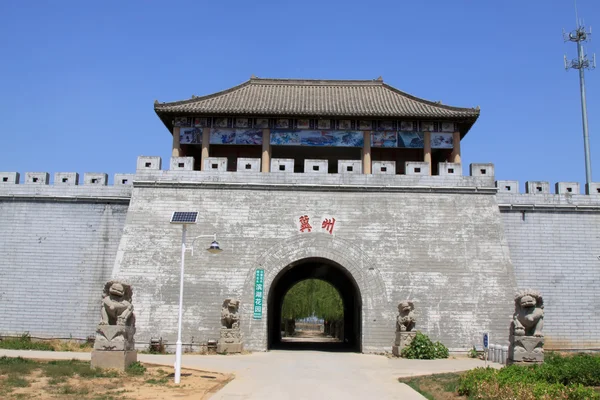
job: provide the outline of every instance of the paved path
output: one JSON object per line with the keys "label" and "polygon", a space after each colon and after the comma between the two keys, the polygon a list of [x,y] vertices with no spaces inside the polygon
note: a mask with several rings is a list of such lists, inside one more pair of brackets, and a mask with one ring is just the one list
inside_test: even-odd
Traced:
{"label": "paved path", "polygon": [[[226,400],[241,399],[276,399],[280,400],[321,398],[350,400],[355,399],[386,399],[423,400],[422,396],[406,385],[397,382],[397,378],[402,377],[468,370],[483,365],[483,361],[471,359],[421,360],[391,359],[383,356],[351,353],[339,353],[308,351],[272,351],[241,355],[206,355],[183,355],[183,367],[225,373],[234,373],[236,378],[211,398]],[[53,352],[0,350],[0,355],[15,356],[42,359],[90,359],[90,353]],[[174,355],[156,355],[138,354],[138,359],[143,362],[166,365],[174,365]]]}

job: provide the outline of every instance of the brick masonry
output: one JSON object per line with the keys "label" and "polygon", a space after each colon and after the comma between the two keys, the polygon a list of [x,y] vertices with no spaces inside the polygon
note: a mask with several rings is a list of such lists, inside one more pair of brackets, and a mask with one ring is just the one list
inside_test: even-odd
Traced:
{"label": "brick masonry", "polygon": [[[362,351],[367,352],[391,351],[397,303],[405,299],[415,300],[419,329],[453,349],[467,349],[480,344],[482,331],[490,331],[496,343],[506,342],[513,305],[513,295],[517,288],[533,287],[545,294],[547,348],[597,348],[600,344],[597,289],[600,278],[600,195],[496,193],[492,176],[462,176],[260,173],[255,172],[233,173],[213,171],[160,170],[160,158],[149,158],[152,167],[141,166],[135,175],[128,176],[128,185],[0,185],[0,334],[20,334],[28,330],[33,336],[83,338],[94,333],[103,283],[112,277],[121,277],[133,284],[138,331],[136,338],[139,347],[145,347],[151,338],[161,337],[175,343],[177,322],[181,226],[168,224],[172,211],[200,211],[199,223],[188,228],[188,247],[195,236],[216,234],[224,252],[214,255],[204,251],[211,238],[196,239],[194,254],[186,253],[183,341],[197,343],[219,338],[221,302],[228,297],[240,297],[246,349],[266,350],[267,299],[265,295],[262,320],[251,319],[255,269],[265,269],[265,294],[278,274],[292,262],[312,257],[329,259],[345,268],[355,280],[362,298]],[[300,232],[299,216],[308,215],[313,232]],[[320,226],[324,218],[336,218],[332,236]]]}
{"label": "brick masonry", "polygon": [[0,188],[0,335],[19,335],[27,331],[34,337],[84,338],[94,333],[99,317],[99,303],[103,285],[110,277],[128,206],[131,189],[123,190],[115,187],[51,186],[19,185],[7,185]]}

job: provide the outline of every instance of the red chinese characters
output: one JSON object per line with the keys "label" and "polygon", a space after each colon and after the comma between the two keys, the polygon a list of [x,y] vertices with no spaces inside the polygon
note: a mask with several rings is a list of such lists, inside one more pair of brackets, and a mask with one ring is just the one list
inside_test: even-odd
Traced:
{"label": "red chinese characters", "polygon": [[322,224],[322,228],[329,232],[331,234],[332,234],[336,220],[332,217],[333,218],[327,219],[327,218],[323,220]]}
{"label": "red chinese characters", "polygon": [[304,232],[306,231],[311,232],[312,228],[312,227],[309,222],[309,217],[306,215],[299,217],[300,225],[300,232]]}

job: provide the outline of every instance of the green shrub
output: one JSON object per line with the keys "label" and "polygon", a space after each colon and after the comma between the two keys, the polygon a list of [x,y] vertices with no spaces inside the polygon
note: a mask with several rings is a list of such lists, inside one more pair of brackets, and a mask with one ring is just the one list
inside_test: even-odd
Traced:
{"label": "green shrub", "polygon": [[4,375],[9,373],[28,374],[34,369],[38,367],[37,363],[31,360],[20,357],[12,357],[2,356],[0,359],[0,374]]}
{"label": "green shrub", "polygon": [[32,350],[55,351],[52,345],[48,343],[36,341],[32,341],[30,336],[28,332],[23,334],[17,338],[5,338],[0,341],[0,348],[4,349],[21,350]]}
{"label": "green shrub", "polygon": [[133,376],[137,376],[144,375],[147,369],[140,362],[136,361],[128,366],[126,369],[126,373],[129,375]]}
{"label": "green shrub", "polygon": [[403,349],[401,353],[402,357],[410,359],[433,359],[448,358],[449,352],[447,348],[442,343],[438,342],[433,343],[427,335],[417,332],[411,344]]}
{"label": "green shrub", "polygon": [[461,376],[457,393],[479,399],[507,399],[511,398],[522,399],[600,399],[600,395],[589,386],[599,386],[600,378],[600,357],[584,354],[564,357],[557,354],[548,353],[544,364],[528,366],[513,365],[497,370],[489,368],[479,368],[469,371]]}

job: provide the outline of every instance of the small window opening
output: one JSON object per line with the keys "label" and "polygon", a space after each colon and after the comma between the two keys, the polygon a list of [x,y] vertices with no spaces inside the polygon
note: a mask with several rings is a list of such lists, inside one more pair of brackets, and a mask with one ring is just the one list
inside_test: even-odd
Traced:
{"label": "small window opening", "polygon": [[92,180],[91,178],[91,183],[95,184],[98,183],[98,179],[94,178]]}
{"label": "small window opening", "polygon": [[571,193],[572,192],[572,188],[571,187],[567,187],[566,191],[567,189],[567,192]]}
{"label": "small window opening", "polygon": [[414,170],[415,173],[419,173],[421,172],[421,168],[419,167],[415,167]]}
{"label": "small window opening", "polygon": [[314,170],[312,171],[319,171],[319,166],[317,165],[313,165],[312,169]]}
{"label": "small window opening", "polygon": [[279,165],[279,170],[281,171],[285,171],[285,165]]}
{"label": "small window opening", "polygon": [[245,165],[245,169],[248,170],[252,169],[252,165],[249,163]]}
{"label": "small window opening", "polygon": [[178,167],[181,168],[182,168],[186,165],[183,163],[178,163]]}
{"label": "small window opening", "polygon": [[487,173],[486,169],[481,169],[480,172],[482,175],[486,175],[486,171]]}
{"label": "small window opening", "polygon": [[35,182],[33,183],[38,182],[38,178],[37,177],[33,177],[35,178],[32,178],[32,181]]}
{"label": "small window opening", "polygon": [[218,164],[213,163],[211,166],[212,169],[218,169]]}
{"label": "small window opening", "polygon": [[3,177],[2,180],[4,182],[8,182],[8,177]]}
{"label": "small window opening", "polygon": [[68,182],[68,178],[62,178],[62,182],[65,183],[67,183]]}
{"label": "small window opening", "polygon": [[511,191],[511,186],[505,186],[505,190],[507,191]]}
{"label": "small window opening", "polygon": [[347,172],[353,172],[353,166],[347,166],[346,169]]}
{"label": "small window opening", "polygon": [[128,182],[128,180],[127,179],[123,179],[122,182],[122,184],[127,184]]}
{"label": "small window opening", "polygon": [[152,167],[150,166],[152,165],[151,162],[146,162],[145,165],[146,168]]}
{"label": "small window opening", "polygon": [[387,171],[387,167],[383,166],[381,168],[381,172],[386,172]]}
{"label": "small window opening", "polygon": [[542,187],[541,186],[537,186],[536,189],[537,192],[542,192]]}
{"label": "small window opening", "polygon": [[600,188],[598,188],[596,189],[597,193],[600,193]]}
{"label": "small window opening", "polygon": [[452,168],[448,168],[448,172],[449,174],[453,174],[454,173],[454,169]]}

